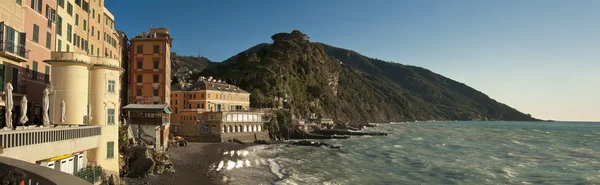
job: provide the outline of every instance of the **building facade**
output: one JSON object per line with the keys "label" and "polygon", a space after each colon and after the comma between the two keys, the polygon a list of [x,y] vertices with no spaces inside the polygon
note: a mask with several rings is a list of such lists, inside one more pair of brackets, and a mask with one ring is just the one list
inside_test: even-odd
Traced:
{"label": "building facade", "polygon": [[268,134],[263,131],[263,114],[260,112],[250,111],[250,93],[235,86],[216,79],[200,77],[198,81],[191,83],[182,82],[178,85],[172,87],[171,102],[173,114],[171,114],[172,132],[178,135],[185,136],[193,140],[213,142],[223,142],[235,139],[239,139],[245,141],[250,141],[256,139],[264,139],[268,138]]}
{"label": "building facade", "polygon": [[[28,1],[24,0],[18,1],[9,0],[0,2],[0,82],[2,83],[0,91],[4,92],[6,83],[10,83],[13,87],[13,102],[15,102],[13,109],[19,109],[23,106],[20,104],[22,97],[27,97],[28,101],[27,106],[27,117],[30,119],[24,125],[41,125],[41,100],[42,92],[49,84],[49,80],[50,66],[42,61],[45,57],[49,58],[52,47],[53,30],[54,26],[52,15],[55,15],[55,10],[51,7],[55,6],[54,1],[40,1],[32,0]],[[21,116],[21,112],[16,111],[13,115],[13,125],[22,125],[16,120]],[[3,97],[0,103],[3,107],[5,101]]]}
{"label": "building facade", "polygon": [[[120,77],[124,71],[121,65],[122,39],[114,28],[114,16],[105,8],[102,0],[2,0],[0,4],[0,79],[3,92],[5,83],[13,84],[13,118],[15,127],[20,113],[21,99],[26,96],[29,101],[27,113],[29,120],[25,125],[39,125],[42,121],[42,99],[45,88],[50,91],[49,119],[53,126],[41,128],[32,126],[15,130],[0,130],[0,144],[4,147],[3,156],[38,164],[72,174],[92,163],[108,171],[118,173],[118,119],[120,103]],[[2,110],[4,110],[5,95],[2,91]]]}
{"label": "building facade", "polygon": [[129,53],[129,64],[128,68],[129,80],[129,103],[134,104],[169,104],[171,96],[171,56],[172,39],[167,28],[151,28],[149,33],[144,32],[136,36],[130,40]]}
{"label": "building facade", "polygon": [[[88,161],[102,167],[107,171],[119,172],[118,159],[118,117],[121,104],[119,95],[120,89],[120,77],[124,71],[121,65],[121,47],[119,34],[114,28],[114,17],[104,6],[103,1],[97,0],[58,0],[57,5],[57,24],[56,49],[45,62],[52,64],[50,104],[50,123],[60,125],[88,125],[101,127],[101,133],[98,137],[98,147],[85,151]],[[66,103],[63,121],[62,102]]]}

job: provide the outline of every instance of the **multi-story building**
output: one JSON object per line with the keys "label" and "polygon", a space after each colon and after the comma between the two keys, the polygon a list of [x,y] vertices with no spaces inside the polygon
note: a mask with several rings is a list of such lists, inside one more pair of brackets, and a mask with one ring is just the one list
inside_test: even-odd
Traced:
{"label": "multi-story building", "polygon": [[249,141],[259,139],[268,139],[268,133],[263,129],[263,113],[255,111],[250,111],[250,93],[247,92],[235,86],[216,79],[200,77],[198,81],[190,83],[182,82],[178,85],[172,87],[171,102],[173,113],[171,116],[172,132],[178,135],[186,136],[193,140],[216,142],[222,142],[234,139]]}
{"label": "multi-story building", "polygon": [[[64,34],[56,39],[66,39],[66,42],[59,41],[65,46],[57,46],[57,51],[52,53],[51,59],[45,61],[52,64],[52,92],[50,100],[50,122],[54,124],[73,125],[95,125],[103,128],[98,141],[98,147],[85,151],[88,155],[87,160],[100,166],[109,171],[118,172],[118,144],[118,117],[121,104],[119,95],[120,89],[120,76],[123,71],[121,64],[121,47],[118,33],[114,28],[114,17],[104,6],[103,1],[69,0],[59,0],[57,14],[62,17],[58,21]],[[62,120],[62,102],[66,103],[65,120]]]}
{"label": "multi-story building", "polygon": [[[121,66],[122,39],[114,28],[114,16],[105,8],[102,0],[2,0],[0,6],[0,80],[3,91],[6,82],[13,84],[13,125],[18,126],[17,121],[20,116],[20,101],[25,95],[29,101],[27,113],[29,120],[25,125],[42,123],[42,99],[44,90],[50,91],[49,120],[53,127],[8,130],[0,130],[0,144],[3,148],[2,156],[42,165],[72,174],[91,163],[101,167],[108,172],[118,173],[118,117],[121,104],[119,95],[120,89],[120,77],[124,70]],[[5,93],[3,92],[0,104],[4,102]]]}
{"label": "multi-story building", "polygon": [[[0,79],[0,91],[2,95],[0,99],[0,106],[2,106],[2,112],[4,112],[5,101],[5,83],[10,83],[14,86],[19,87],[18,83],[22,81],[19,74],[19,71],[24,71],[22,64],[28,62],[28,54],[26,48],[26,35],[24,26],[25,22],[25,8],[23,6],[23,2],[19,3],[12,1],[0,1]],[[12,91],[17,95],[23,91],[18,88]],[[16,96],[15,102],[19,102],[22,96]],[[2,120],[1,126],[5,127],[5,122]]]}
{"label": "multi-story building", "polygon": [[136,36],[130,40],[129,53],[129,59],[130,63],[128,67],[129,81],[129,89],[130,95],[128,99],[130,104],[169,104],[171,96],[171,64],[170,55],[173,39],[171,37],[167,28],[151,28],[149,33],[145,32]]}
{"label": "multi-story building", "polygon": [[[52,39],[54,31],[53,15],[57,12],[51,7],[55,6],[55,1],[43,1],[36,0],[24,1],[11,1],[0,1],[0,36],[0,79],[2,91],[4,91],[5,84],[10,82],[13,87],[14,103],[13,109],[19,110],[22,106],[19,101],[26,96],[28,100],[27,107],[27,117],[30,119],[24,125],[41,124],[41,102],[41,93],[49,84],[49,80],[50,66],[42,61],[46,58],[49,58],[53,43]],[[21,111],[14,111],[13,125],[21,125],[16,118],[21,116]],[[4,101],[4,97],[0,103]]]}

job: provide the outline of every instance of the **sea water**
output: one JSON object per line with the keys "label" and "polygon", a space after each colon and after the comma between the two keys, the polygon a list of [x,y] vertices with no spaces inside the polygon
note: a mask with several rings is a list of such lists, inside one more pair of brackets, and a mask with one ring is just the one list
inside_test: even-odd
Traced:
{"label": "sea water", "polygon": [[600,184],[600,123],[496,122],[417,122],[419,123],[383,124],[369,130],[388,132],[388,136],[370,136],[354,137],[344,140],[323,140],[328,143],[341,146],[341,149],[336,149],[302,146],[268,145],[253,146],[244,150],[240,160],[227,170],[223,170],[228,182],[232,184],[407,184]]}

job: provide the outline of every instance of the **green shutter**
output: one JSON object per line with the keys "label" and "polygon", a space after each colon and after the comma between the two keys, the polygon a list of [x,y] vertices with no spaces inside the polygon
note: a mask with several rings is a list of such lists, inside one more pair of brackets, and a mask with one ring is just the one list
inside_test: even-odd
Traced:
{"label": "green shutter", "polygon": [[110,158],[114,158],[114,142],[112,141],[108,142],[107,143],[107,158],[112,159]]}
{"label": "green shutter", "polygon": [[47,32],[46,39],[46,47],[49,49],[51,49],[51,45],[52,35],[50,32]]}
{"label": "green shutter", "polygon": [[38,43],[39,39],[39,26],[35,24],[33,26],[33,38],[32,40],[37,43]]}

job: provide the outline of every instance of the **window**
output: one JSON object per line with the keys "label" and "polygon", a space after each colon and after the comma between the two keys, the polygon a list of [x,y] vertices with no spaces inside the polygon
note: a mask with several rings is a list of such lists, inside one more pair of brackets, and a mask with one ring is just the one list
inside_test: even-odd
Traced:
{"label": "window", "polygon": [[158,61],[154,61],[154,69],[159,69],[159,62]]}
{"label": "window", "polygon": [[60,7],[64,8],[64,0],[58,0],[57,2]]}
{"label": "window", "polygon": [[108,142],[107,143],[107,158],[110,159],[114,158],[114,142],[112,141]]}
{"label": "window", "polygon": [[205,107],[205,105],[203,104],[201,104],[201,108],[204,109]]}
{"label": "window", "polygon": [[95,11],[95,9],[92,9],[92,18],[94,19],[96,14]]}
{"label": "window", "polygon": [[94,46],[95,45],[91,44],[91,55],[94,55]]}
{"label": "window", "polygon": [[33,61],[33,71],[36,71],[37,73],[38,67],[38,62],[37,61]]}
{"label": "window", "polygon": [[66,52],[70,52],[70,45],[67,44],[66,47]]}
{"label": "window", "polygon": [[37,13],[42,13],[42,4],[43,4],[41,0],[31,0],[31,7],[33,10],[39,12]]}
{"label": "window", "polygon": [[138,61],[137,64],[137,69],[142,69],[143,68],[143,64],[142,61]]}
{"label": "window", "polygon": [[158,54],[159,52],[159,45],[154,45],[153,50],[154,54]]}
{"label": "window", "polygon": [[152,103],[154,104],[158,104],[158,102],[156,101],[154,102]]}
{"label": "window", "polygon": [[67,2],[67,13],[72,16],[73,16],[73,5],[71,3]]}
{"label": "window", "polygon": [[49,66],[45,66],[45,74],[49,75],[50,71],[50,67]]}
{"label": "window", "polygon": [[50,32],[47,32],[46,39],[46,48],[51,49],[51,45],[52,35]]}
{"label": "window", "polygon": [[75,4],[81,7],[82,3],[80,2],[83,0],[75,0]]}
{"label": "window", "polygon": [[155,96],[159,96],[159,91],[156,89],[153,90],[153,95]]}
{"label": "window", "polygon": [[143,54],[143,46],[142,45],[138,45],[137,48],[137,54]]}
{"label": "window", "polygon": [[86,31],[87,31],[87,22],[84,18],[83,23],[83,30]]}
{"label": "window", "polygon": [[142,75],[137,75],[137,83],[142,83]]}
{"label": "window", "polygon": [[115,89],[116,83],[114,80],[108,80],[108,92],[113,94],[115,93]]}
{"label": "window", "polygon": [[196,94],[193,94],[193,98],[196,99]]}
{"label": "window", "polygon": [[137,96],[142,96],[142,90],[141,89],[137,89],[137,93],[136,91]]}
{"label": "window", "polygon": [[89,3],[85,1],[83,1],[83,5],[82,9],[87,12],[89,13]]}
{"label": "window", "polygon": [[159,83],[159,76],[157,75],[153,75],[153,82],[155,83]]}
{"label": "window", "polygon": [[79,24],[79,16],[77,13],[75,16],[75,25],[78,26]]}
{"label": "window", "polygon": [[39,26],[35,24],[33,26],[33,36],[32,40],[37,43],[38,43],[39,39]]}
{"label": "window", "polygon": [[16,2],[18,5],[22,5],[22,0],[16,0]]}
{"label": "window", "polygon": [[72,25],[68,24],[67,25],[67,40],[68,42],[72,42],[72,37],[71,39],[72,31]]}
{"label": "window", "polygon": [[115,109],[113,109],[109,108],[108,110],[107,108],[107,125],[114,125],[115,123]]}
{"label": "window", "polygon": [[62,17],[57,15],[57,23],[56,34],[62,36]]}
{"label": "window", "polygon": [[91,28],[91,36],[94,37],[94,35],[95,29],[93,25]]}
{"label": "window", "polygon": [[203,92],[201,95],[201,98],[205,98],[205,94]]}
{"label": "window", "polygon": [[59,38],[57,41],[57,51],[61,52],[62,50],[62,42]]}
{"label": "window", "polygon": [[101,17],[99,12],[97,17],[99,18],[97,20],[98,24],[101,24]]}
{"label": "window", "polygon": [[208,92],[207,97],[210,98],[210,94]]}

